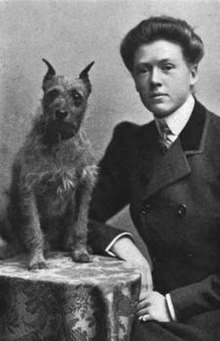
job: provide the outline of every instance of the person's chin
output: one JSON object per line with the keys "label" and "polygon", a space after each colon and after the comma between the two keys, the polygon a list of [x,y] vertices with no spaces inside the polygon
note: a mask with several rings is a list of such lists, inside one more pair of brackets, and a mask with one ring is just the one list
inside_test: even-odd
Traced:
{"label": "person's chin", "polygon": [[166,105],[163,103],[159,103],[161,104],[155,104],[150,106],[149,110],[155,115],[153,116],[160,118],[168,116],[172,111],[171,108],[170,108]]}

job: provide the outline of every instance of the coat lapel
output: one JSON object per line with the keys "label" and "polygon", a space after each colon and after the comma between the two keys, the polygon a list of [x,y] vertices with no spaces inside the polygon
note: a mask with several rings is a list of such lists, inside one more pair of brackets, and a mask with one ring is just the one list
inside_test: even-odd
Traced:
{"label": "coat lapel", "polygon": [[[146,186],[144,186],[144,198],[147,199],[155,193],[165,187],[189,175],[191,170],[187,157],[187,155],[202,153],[204,149],[205,140],[208,124],[208,117],[206,114],[206,109],[196,100],[194,109],[190,118],[187,124],[177,139],[165,154],[161,153],[158,143],[158,134],[156,126],[154,122],[151,122],[146,128],[142,138],[143,157],[142,179],[144,179]],[[144,135],[144,143],[143,141],[143,137]]]}
{"label": "coat lapel", "polygon": [[183,130],[180,135],[181,144],[183,149],[187,155],[193,154],[197,154],[202,153],[204,149],[207,132],[209,121],[209,115],[207,115],[207,109],[200,103],[196,100],[195,102],[195,106],[191,116],[187,124]]}

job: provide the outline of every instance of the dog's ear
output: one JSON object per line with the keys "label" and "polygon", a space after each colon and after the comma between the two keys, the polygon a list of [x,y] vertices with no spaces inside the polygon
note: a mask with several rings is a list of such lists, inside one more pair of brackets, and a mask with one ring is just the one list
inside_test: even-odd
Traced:
{"label": "dog's ear", "polygon": [[43,62],[47,65],[48,69],[48,70],[45,76],[44,77],[42,87],[43,90],[45,90],[45,83],[53,77],[56,73],[55,69],[52,66],[46,59],[42,58]]}
{"label": "dog's ear", "polygon": [[88,74],[91,68],[95,62],[94,61],[90,63],[87,67],[82,70],[79,76],[79,78],[83,80],[86,84],[88,88],[89,92],[91,92],[91,84],[89,79],[89,75]]}

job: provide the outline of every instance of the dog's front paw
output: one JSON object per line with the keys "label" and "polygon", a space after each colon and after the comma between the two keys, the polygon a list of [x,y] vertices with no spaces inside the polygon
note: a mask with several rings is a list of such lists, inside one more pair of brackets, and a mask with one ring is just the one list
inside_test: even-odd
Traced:
{"label": "dog's front paw", "polygon": [[28,270],[31,270],[44,269],[48,268],[45,260],[43,256],[37,256],[39,255],[32,257],[30,261],[29,260]]}
{"label": "dog's front paw", "polygon": [[73,250],[71,254],[72,260],[75,262],[83,263],[87,263],[92,261],[90,256],[87,250],[83,249],[79,249],[77,250]]}

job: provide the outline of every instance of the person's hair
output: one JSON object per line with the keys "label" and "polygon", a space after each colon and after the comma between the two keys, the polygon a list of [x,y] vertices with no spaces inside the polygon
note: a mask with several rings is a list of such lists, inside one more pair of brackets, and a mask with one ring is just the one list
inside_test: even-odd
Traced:
{"label": "person's hair", "polygon": [[147,19],[140,22],[139,24],[129,31],[122,41],[120,46],[120,50],[121,56],[126,66],[131,73],[133,72],[134,55],[137,49],[141,46],[145,44],[149,44],[153,42],[161,39],[169,41],[178,44],[182,49],[183,56],[186,62],[190,64],[198,64],[201,60],[204,54],[204,48],[202,40],[194,31],[194,30],[186,21],[167,16],[159,16],[157,17],[151,17]]}

